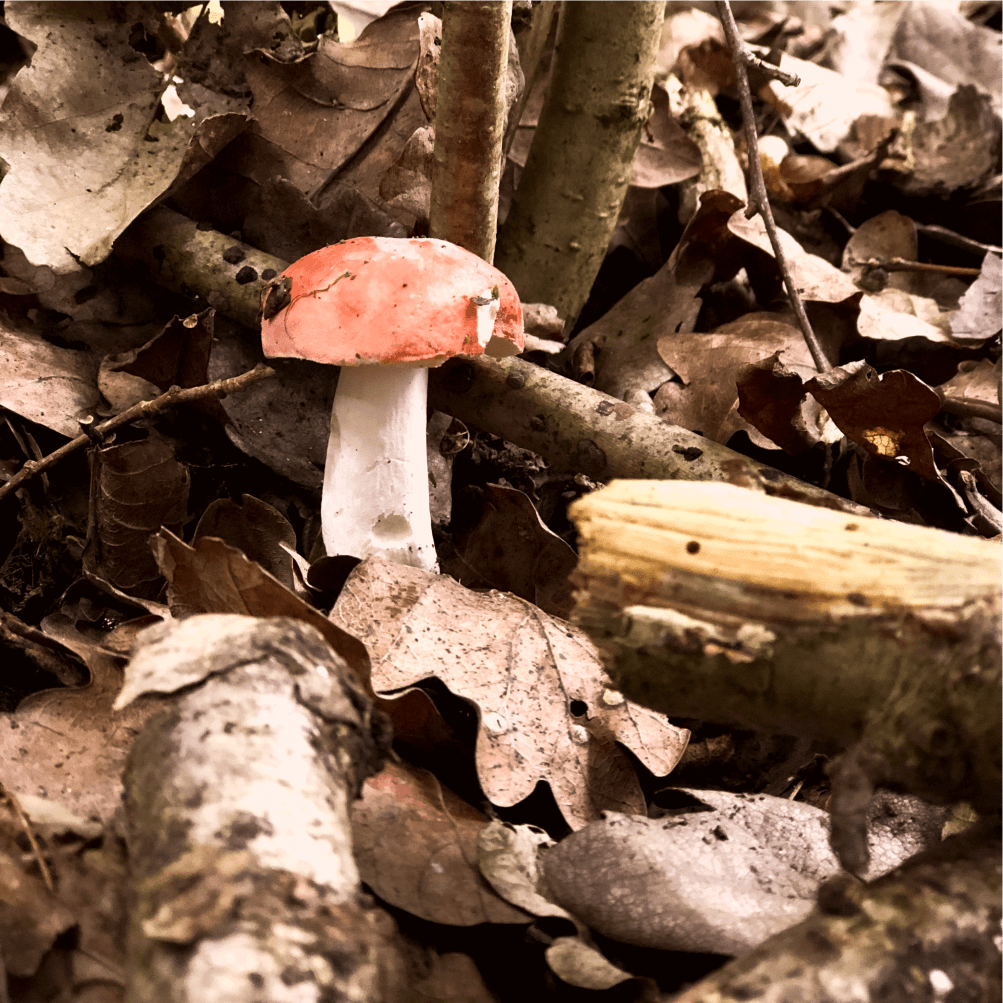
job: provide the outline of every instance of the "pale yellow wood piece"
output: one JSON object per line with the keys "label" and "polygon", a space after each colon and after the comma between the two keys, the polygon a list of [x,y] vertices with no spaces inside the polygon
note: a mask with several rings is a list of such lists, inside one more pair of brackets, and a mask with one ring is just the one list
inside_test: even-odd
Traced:
{"label": "pale yellow wood piece", "polygon": [[862,595],[870,606],[949,606],[1000,589],[1003,566],[1000,543],[887,520],[855,517],[718,483],[674,481],[621,480],[574,503],[569,513],[579,527],[582,561],[590,573],[617,572],[632,580],[656,578],[671,569],[795,593],[811,606],[845,599],[848,594]]}

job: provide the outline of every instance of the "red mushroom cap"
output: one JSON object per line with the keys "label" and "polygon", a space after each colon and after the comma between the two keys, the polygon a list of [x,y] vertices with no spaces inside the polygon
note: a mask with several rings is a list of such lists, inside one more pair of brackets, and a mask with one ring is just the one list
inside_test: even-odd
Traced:
{"label": "red mushroom cap", "polygon": [[[467,250],[439,239],[364,237],[350,239],[310,253],[289,266],[279,277],[291,280],[288,304],[269,317],[269,303],[277,293],[273,288],[266,302],[261,338],[266,357],[295,357],[339,366],[384,362],[437,364],[456,354],[515,355],[524,345],[522,310],[515,288],[503,273]],[[485,310],[488,306],[497,289],[498,308],[489,340],[485,335]],[[478,336],[478,312],[481,316],[481,340]]]}

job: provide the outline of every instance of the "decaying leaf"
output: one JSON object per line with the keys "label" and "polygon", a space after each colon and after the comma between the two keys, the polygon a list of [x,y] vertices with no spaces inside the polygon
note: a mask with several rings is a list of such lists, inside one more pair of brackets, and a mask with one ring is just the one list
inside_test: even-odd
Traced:
{"label": "decaying leaf", "polygon": [[652,393],[672,375],[658,354],[656,346],[659,336],[693,332],[700,309],[699,289],[713,280],[731,277],[739,266],[732,252],[734,242],[727,228],[729,218],[741,207],[741,200],[727,192],[718,190],[703,193],[699,209],[689,223],[669,261],[655,275],[639,283],[599,320],[575,336],[566,349],[575,375],[607,393],[631,401],[639,393]]}
{"label": "decaying leaf", "polygon": [[38,692],[24,699],[15,712],[4,716],[4,726],[0,728],[0,756],[4,763],[3,784],[16,793],[47,797],[61,803],[65,808],[84,817],[94,816],[106,823],[121,803],[123,766],[135,738],[147,720],[161,709],[154,699],[140,699],[120,713],[111,708],[122,683],[121,658],[97,646],[76,641],[64,624],[56,635],[78,653],[90,671],[90,682],[85,686]]}
{"label": "decaying leaf", "polygon": [[407,237],[407,231],[385,208],[356,190],[337,181],[326,186],[323,206],[315,206],[305,194],[285,178],[273,177],[266,180],[257,188],[258,194],[245,217],[242,232],[244,240],[256,247],[284,261],[292,262],[312,251],[347,238],[362,234],[396,237]]}
{"label": "decaying leaf", "polygon": [[[276,359],[268,361],[276,376],[255,384],[240,394],[228,396],[220,403],[227,415],[226,435],[237,447],[295,483],[321,491],[335,381],[330,367],[297,359]],[[250,369],[263,360],[260,348],[238,337],[231,325],[229,337],[220,338],[214,346],[209,365],[209,378],[214,379]]]}
{"label": "decaying leaf", "polygon": [[545,955],[548,965],[563,982],[582,988],[596,990],[608,989],[630,978],[630,974],[615,966],[596,949],[586,927],[550,899],[551,894],[540,873],[540,853],[554,844],[544,832],[531,825],[509,825],[494,821],[480,832],[478,852],[481,871],[499,894],[534,916],[548,920],[548,931],[551,935],[564,924],[573,934],[555,937]]}
{"label": "decaying leaf", "polygon": [[700,150],[670,113],[668,95],[664,87],[656,84],[651,93],[652,112],[645,126],[632,166],[631,185],[643,188],[657,188],[664,185],[675,184],[699,173],[702,165]]}
{"label": "decaying leaf", "polygon": [[332,647],[350,666],[365,686],[369,683],[369,660],[363,644],[326,618],[240,551],[213,537],[202,537],[191,547],[165,528],[150,543],[162,574],[167,578],[169,603],[173,614],[182,618],[198,613],[233,613],[264,617],[287,617],[304,621],[318,629]]}
{"label": "decaying leaf", "polygon": [[[713,810],[673,810],[658,818],[631,818],[611,813],[545,851],[540,867],[555,901],[593,929],[622,942],[659,949],[739,954],[807,916],[814,906],[818,883],[840,872],[840,865],[829,845],[829,815],[809,805],[771,796],[688,790],[682,791]],[[872,865],[867,878],[878,878],[917,852],[939,843],[944,814],[912,798],[894,810],[894,798],[871,808],[871,820],[879,823],[871,832]]]}
{"label": "decaying leaf", "polygon": [[29,65],[17,73],[0,115],[0,150],[11,168],[0,191],[0,227],[6,241],[22,249],[31,262],[64,274],[105,260],[116,236],[173,183],[205,117],[217,109],[200,105],[191,117],[157,118],[164,79],[137,49],[144,38],[156,36],[160,26],[155,5],[134,4],[129,17],[115,17],[107,9],[65,5],[54,18],[49,4],[24,3],[6,13],[9,26],[36,46]]}
{"label": "decaying leaf", "polygon": [[[861,285],[861,278],[866,272],[866,262],[872,259],[885,260],[897,257],[912,261],[916,260],[918,252],[918,237],[915,223],[912,219],[892,209],[872,217],[861,224],[850,237],[843,249],[842,268],[850,273],[857,284]],[[900,288],[908,288],[910,283],[910,272],[898,272],[888,275],[888,285]]]}
{"label": "decaying leaf", "polygon": [[741,953],[808,915],[813,905],[816,882],[798,873],[741,827],[717,812],[653,819],[608,812],[603,819],[570,836],[547,852],[540,866],[556,901],[593,929],[616,940],[649,948],[731,954]]}
{"label": "decaying leaf", "polygon": [[1001,305],[1003,301],[1003,264],[997,254],[987,253],[983,261],[979,276],[961,299],[959,310],[951,320],[951,335],[957,341],[968,344],[982,342],[998,333],[1001,327]]}
{"label": "decaying leaf", "polygon": [[380,183],[379,193],[391,209],[402,210],[412,215],[417,219],[427,221],[430,209],[433,165],[434,131],[428,127],[421,127],[414,132],[396,160],[387,170]]}
{"label": "decaying leaf", "polygon": [[30,871],[24,864],[4,850],[0,852],[0,881],[4,890],[4,912],[5,920],[0,938],[0,948],[5,960],[5,968],[9,975],[22,979],[33,976],[58,937],[73,927],[78,920],[45,884],[40,876]]}
{"label": "decaying leaf", "polygon": [[481,923],[529,923],[530,917],[499,897],[481,875],[477,863],[477,836],[490,820],[443,785],[429,772],[402,762],[387,762],[382,772],[364,782],[362,798],[351,807],[353,850],[362,880],[382,899],[427,921],[464,927]]}
{"label": "decaying leaf", "polygon": [[935,391],[906,370],[896,370],[880,375],[866,363],[857,362],[816,377],[805,386],[827,410],[833,421],[845,435],[873,455],[902,463],[923,476],[935,480],[939,478],[930,443],[922,427],[940,411],[941,403]]}
{"label": "decaying leaf", "polygon": [[417,1003],[435,1003],[455,1000],[464,1003],[495,1003],[497,996],[488,989],[474,960],[470,955],[457,951],[441,953],[428,946],[423,953],[421,973],[419,977],[412,977],[408,989]]}
{"label": "decaying leaf", "polygon": [[774,107],[781,111],[790,131],[804,135],[822,153],[832,152],[849,133],[854,122],[863,114],[891,116],[892,108],[888,93],[878,85],[845,77],[821,66],[783,53],[780,59],[780,69],[799,76],[801,83],[796,87],[786,87],[778,81],[771,81],[768,86]]}
{"label": "decaying leaf", "polygon": [[911,338],[923,338],[930,342],[948,343],[952,340],[947,330],[948,320],[934,301],[926,297],[919,297],[894,288],[889,288],[876,295],[865,294],[860,297],[857,330],[862,337],[876,341],[899,341]]}
{"label": "decaying leaf", "polygon": [[186,516],[190,478],[186,467],[175,458],[173,445],[162,437],[152,436],[147,439],[94,449],[91,454],[92,474],[91,519],[84,567],[119,588],[126,590],[154,581],[160,574],[147,542],[149,537],[163,526],[179,527]]}
{"label": "decaying leaf", "polygon": [[[208,363],[214,334],[213,309],[184,318],[176,317],[156,336],[138,348],[105,357],[102,361],[97,384],[114,411],[121,411],[142,400],[148,400],[175,385],[184,388],[196,387],[208,382]],[[226,418],[217,401],[198,402],[199,409],[219,420]]]}
{"label": "decaying leaf", "polygon": [[618,743],[625,745],[657,776],[670,772],[684,749],[689,733],[674,727],[664,718],[624,699],[612,688],[592,644],[580,630],[550,617],[524,600],[498,593],[474,594],[446,576],[433,576],[419,569],[370,558],[351,574],[331,614],[332,622],[363,640],[373,661],[373,689],[384,697],[431,677],[437,677],[456,695],[475,703],[480,712],[476,759],[479,781],[491,802],[508,807],[528,797],[540,780],[548,781],[563,815],[573,827],[579,827],[605,810],[644,811],[644,802],[634,770]]}
{"label": "decaying leaf", "polygon": [[485,507],[480,521],[467,538],[461,554],[463,563],[474,575],[472,581],[460,574],[460,583],[476,586],[484,583],[528,600],[550,615],[567,618],[574,603],[566,577],[578,561],[573,549],[543,523],[534,505],[525,493],[502,485],[487,485]]}
{"label": "decaying leaf", "polygon": [[[418,18],[408,12],[387,14],[368,26],[360,38],[346,45],[325,34],[318,41],[317,52],[290,63],[267,52],[246,62],[247,79],[254,94],[255,124],[246,139],[241,169],[260,184],[277,173],[306,193],[328,178],[329,172],[342,166],[383,125],[397,118],[399,100],[413,81],[419,54]],[[412,129],[404,137],[384,136],[379,146],[394,145],[387,163],[394,159]]]}
{"label": "decaying leaf", "polygon": [[846,1003],[867,999],[907,999],[911,996],[948,1000],[958,987],[973,1001],[998,997],[1000,846],[998,829],[967,838],[965,833],[945,841],[943,845],[867,886],[836,877],[824,890],[817,909],[803,922],[776,935],[753,952],[731,962],[674,998],[676,1003],[736,1003],[744,999],[804,1000],[813,1003]]}
{"label": "decaying leaf", "polygon": [[[823,258],[805,251],[795,239],[783,230],[778,230],[778,236],[795,285],[804,300],[837,303],[844,301],[855,294],[857,290],[850,278]],[[774,256],[770,240],[760,215],[748,220],[742,212],[735,212],[728,221],[728,231],[743,241],[756,247],[770,257]]]}
{"label": "decaying leaf", "polygon": [[[923,336],[931,341],[949,341],[946,332],[915,315],[917,311],[911,301],[907,301],[907,312],[903,312],[872,296],[861,294],[850,277],[820,256],[806,252],[792,236],[781,229],[778,234],[795,285],[804,301],[831,304],[859,304],[859,315],[856,326],[861,336],[873,339],[892,340]],[[748,220],[737,211],[728,222],[728,228],[734,235],[756,247],[772,260],[774,254],[760,216]],[[821,327],[816,331],[831,361],[836,361],[839,347],[826,329]],[[747,264],[751,276],[761,276],[762,266],[754,260]],[[775,263],[771,262],[771,267],[776,277]]]}
{"label": "decaying leaf", "polygon": [[547,949],[545,956],[550,969],[564,982],[584,989],[600,991],[610,989],[630,979],[630,974],[615,966],[593,946],[585,943],[577,937],[559,937]]}
{"label": "decaying leaf", "polygon": [[101,400],[96,383],[98,360],[89,352],[56,347],[35,333],[17,330],[8,324],[0,322],[0,406],[70,438],[81,434],[78,419],[88,416]]}
{"label": "decaying leaf", "polygon": [[927,122],[943,117],[951,95],[959,84],[970,84],[990,95],[996,112],[1001,108],[1001,53],[999,32],[985,25],[974,23],[959,10],[936,4],[902,4],[895,13],[899,17],[886,54],[886,65],[897,70],[903,70],[915,80]]}
{"label": "decaying leaf", "polygon": [[573,923],[572,916],[549,898],[549,891],[542,887],[538,865],[539,851],[555,844],[543,830],[531,825],[511,825],[495,820],[480,831],[478,841],[478,859],[481,872],[499,895],[509,902],[536,917],[561,918]]}
{"label": "decaying leaf", "polygon": [[679,334],[660,337],[657,344],[659,355],[683,382],[666,382],[654,396],[655,413],[676,425],[696,430],[706,437],[723,444],[738,430],[743,429],[752,433],[753,441],[767,448],[774,446],[769,439],[763,439],[756,433],[757,425],[751,429],[739,411],[738,377],[745,367],[781,352],[784,358],[784,365],[804,379],[809,379],[817,373],[799,329],[768,313],[750,313],[707,334]]}
{"label": "decaying leaf", "polygon": [[1001,404],[1001,363],[999,359],[994,363],[987,359],[980,360],[968,360],[961,362],[955,375],[949,380],[939,385],[938,390],[946,396],[958,399],[976,400],[990,403]]}
{"label": "decaying leaf", "polygon": [[974,187],[998,169],[998,146],[1000,139],[1000,118],[993,110],[991,97],[981,93],[970,83],[958,87],[950,97],[944,117],[918,124],[912,133],[909,149],[914,165],[911,171],[902,173],[896,185],[907,195],[917,197],[936,195],[945,196],[961,188]]}
{"label": "decaying leaf", "polygon": [[[817,407],[811,409],[808,405],[815,400],[806,394],[803,377],[797,367],[789,366],[778,351],[769,357],[749,364],[739,369],[736,378],[738,397],[738,414],[769,440],[791,455],[799,455],[821,439],[822,414]],[[826,419],[825,426],[832,427]]]}
{"label": "decaying leaf", "polygon": [[215,537],[243,552],[248,559],[258,564],[287,588],[293,588],[293,572],[289,549],[295,552],[296,534],[287,519],[271,505],[251,495],[244,494],[240,505],[229,499],[215,499],[204,511],[195,529],[193,543],[205,537]]}

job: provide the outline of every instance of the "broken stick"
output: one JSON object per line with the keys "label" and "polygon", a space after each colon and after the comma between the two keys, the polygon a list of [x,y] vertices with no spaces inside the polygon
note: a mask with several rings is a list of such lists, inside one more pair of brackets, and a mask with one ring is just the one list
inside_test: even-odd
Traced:
{"label": "broken stick", "polygon": [[[1001,549],[993,542],[903,523],[856,518],[722,485],[668,481],[619,481],[574,503],[569,511],[580,533],[580,564],[572,575],[577,603],[571,618],[590,635],[623,695],[664,713],[774,731],[831,738],[854,746],[836,767],[832,808],[835,833],[841,813],[858,823],[874,785],[891,786],[943,804],[967,799],[980,813],[1000,810],[1001,669],[1000,665]],[[840,855],[846,865],[859,863],[860,844],[854,844]]]}

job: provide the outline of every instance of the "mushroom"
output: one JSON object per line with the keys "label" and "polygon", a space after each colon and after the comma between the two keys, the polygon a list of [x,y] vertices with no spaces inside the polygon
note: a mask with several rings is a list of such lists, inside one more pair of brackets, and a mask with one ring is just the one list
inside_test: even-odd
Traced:
{"label": "mushroom", "polygon": [[266,357],[290,357],[341,366],[333,406],[321,501],[322,538],[328,555],[376,556],[434,571],[437,565],[430,520],[425,428],[428,369],[458,354],[516,355],[523,347],[522,309],[515,288],[505,275],[469,251],[441,240],[356,237],[312,252],[289,266],[271,285],[263,305],[262,342]]}

